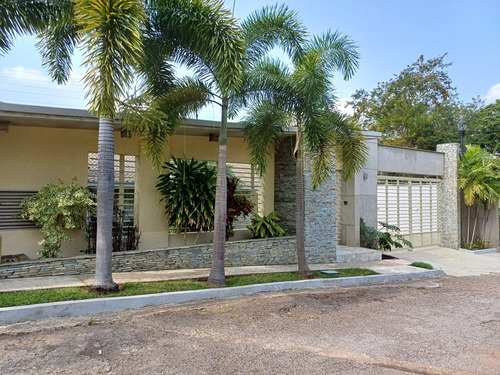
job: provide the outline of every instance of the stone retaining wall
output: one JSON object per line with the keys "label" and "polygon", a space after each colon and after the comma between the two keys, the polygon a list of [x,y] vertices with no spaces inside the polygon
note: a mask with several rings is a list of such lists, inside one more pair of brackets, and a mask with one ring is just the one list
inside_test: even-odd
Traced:
{"label": "stone retaining wall", "polygon": [[[122,252],[113,253],[113,272],[132,272],[200,268],[207,268],[211,267],[212,249],[212,244],[203,244],[176,248]],[[225,262],[226,266],[276,265],[283,264],[296,264],[296,256],[295,237],[280,237],[282,238],[236,241],[226,243],[226,253]],[[70,258],[59,258],[27,261],[0,265],[0,279],[7,278],[33,277],[40,276],[63,276],[83,274],[93,274],[95,269],[95,255],[84,255]],[[331,261],[330,251],[324,250],[318,251],[308,257],[309,263],[325,263]]]}

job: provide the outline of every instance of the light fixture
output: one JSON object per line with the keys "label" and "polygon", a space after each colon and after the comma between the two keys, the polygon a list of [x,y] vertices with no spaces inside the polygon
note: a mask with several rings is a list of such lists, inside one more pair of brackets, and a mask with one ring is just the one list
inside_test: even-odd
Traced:
{"label": "light fixture", "polygon": [[462,118],[461,118],[458,123],[457,125],[461,139],[461,145],[460,152],[462,156],[464,153],[464,139],[467,125],[466,121]]}

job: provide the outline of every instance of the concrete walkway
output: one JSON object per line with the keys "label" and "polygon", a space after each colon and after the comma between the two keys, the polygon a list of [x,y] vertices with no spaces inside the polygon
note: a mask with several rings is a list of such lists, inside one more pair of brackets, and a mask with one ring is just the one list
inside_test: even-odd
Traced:
{"label": "concrete walkway", "polygon": [[466,250],[456,250],[434,246],[434,247],[417,248],[412,251],[402,250],[393,251],[389,254],[398,258],[402,261],[409,262],[421,261],[429,263],[435,268],[442,269],[447,275],[454,276],[471,276],[486,275],[492,273],[500,273],[500,253],[483,254],[479,254]]}

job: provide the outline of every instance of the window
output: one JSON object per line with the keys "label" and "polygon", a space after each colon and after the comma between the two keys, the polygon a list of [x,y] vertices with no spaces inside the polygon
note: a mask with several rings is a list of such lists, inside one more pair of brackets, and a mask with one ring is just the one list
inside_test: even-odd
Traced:
{"label": "window", "polygon": [[[115,200],[119,209],[123,210],[124,214],[124,227],[134,226],[134,201],[136,170],[136,157],[132,155],[122,155],[114,154],[114,164]],[[88,187],[92,189],[97,189],[98,159],[98,153],[88,153]]]}
{"label": "window", "polygon": [[36,225],[30,221],[21,219],[16,216],[20,213],[19,203],[25,198],[37,193],[37,191],[0,191],[0,230],[25,229],[32,228],[36,228]]}

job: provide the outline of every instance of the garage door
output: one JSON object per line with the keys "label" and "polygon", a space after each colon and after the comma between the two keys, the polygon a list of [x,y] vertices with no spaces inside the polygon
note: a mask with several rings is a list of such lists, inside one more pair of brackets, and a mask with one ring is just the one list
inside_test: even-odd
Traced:
{"label": "garage door", "polygon": [[441,198],[440,179],[424,178],[417,178],[386,176],[378,176],[377,197],[377,217],[378,221],[398,226],[401,230],[401,234],[412,243],[414,247],[436,245],[440,245],[440,223],[441,219],[440,206]]}

